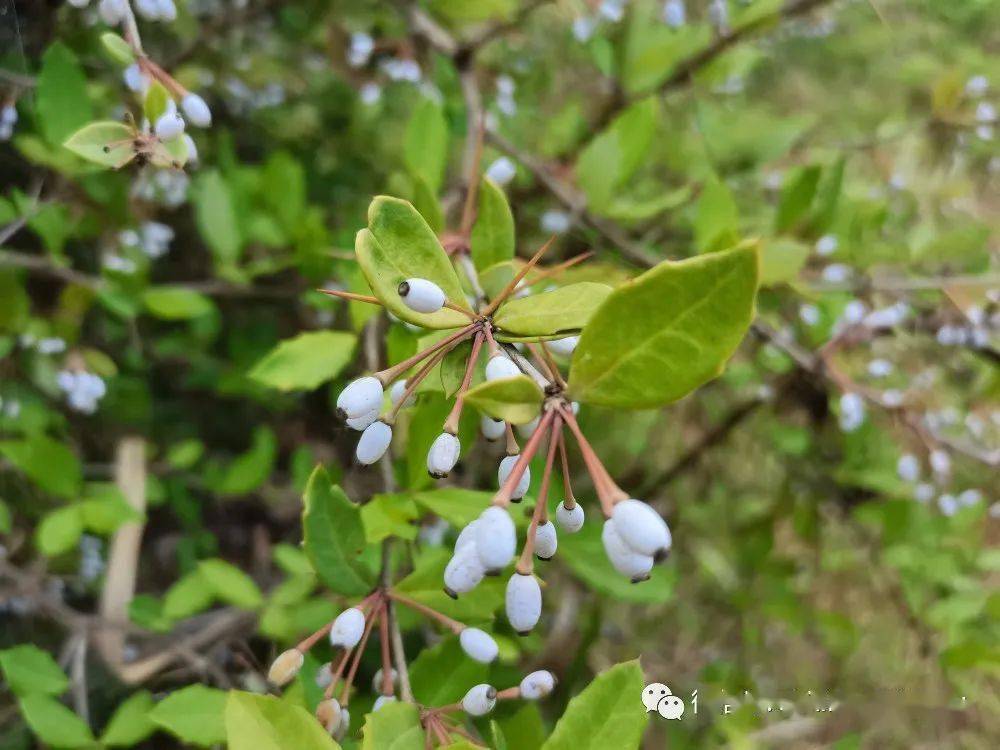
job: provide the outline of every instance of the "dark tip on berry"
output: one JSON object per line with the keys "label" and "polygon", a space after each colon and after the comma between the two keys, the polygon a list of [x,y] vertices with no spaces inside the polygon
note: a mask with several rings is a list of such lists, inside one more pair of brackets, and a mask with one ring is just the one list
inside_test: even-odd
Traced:
{"label": "dark tip on berry", "polygon": [[670,554],[670,549],[665,547],[658,550],[654,553],[654,562],[659,563],[664,561],[668,559]]}
{"label": "dark tip on berry", "polygon": [[499,577],[502,571],[499,569],[490,569],[485,571],[485,575],[489,577]]}
{"label": "dark tip on berry", "polygon": [[404,281],[399,284],[397,288],[397,292],[400,297],[406,297],[410,290],[410,286],[408,282]]}
{"label": "dark tip on berry", "polygon": [[531,631],[529,630],[525,630],[523,631],[516,631],[516,635],[523,637],[530,635]]}
{"label": "dark tip on berry", "polygon": [[437,479],[443,479],[449,475],[446,473],[440,473],[436,472],[428,471],[428,473],[432,478]]}
{"label": "dark tip on berry", "polygon": [[522,502],[523,498],[524,497],[512,497],[510,500],[511,503],[518,504]]}
{"label": "dark tip on berry", "polygon": [[638,584],[643,582],[649,580],[650,576],[647,572],[647,574],[636,576],[631,579],[631,583]]}
{"label": "dark tip on berry", "polygon": [[454,600],[458,600],[458,594],[446,586],[443,589],[444,593]]}
{"label": "dark tip on berry", "polygon": [[538,560],[547,562],[551,560],[553,556],[546,557],[536,554],[536,557]]}
{"label": "dark tip on berry", "polygon": [[493,686],[489,686],[486,692],[486,697],[490,700],[496,699],[497,694],[497,690]]}
{"label": "dark tip on berry", "polygon": [[337,419],[344,422],[348,419],[348,415],[344,409],[337,407],[334,412]]}

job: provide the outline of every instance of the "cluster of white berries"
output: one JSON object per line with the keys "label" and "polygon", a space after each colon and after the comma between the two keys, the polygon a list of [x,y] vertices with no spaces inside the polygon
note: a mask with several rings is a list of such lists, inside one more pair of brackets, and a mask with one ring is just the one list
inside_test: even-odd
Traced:
{"label": "cluster of white berries", "polygon": [[73,410],[86,414],[91,414],[95,412],[99,402],[106,395],[106,387],[102,378],[95,374],[84,371],[77,371],[63,370],[57,374],[57,384],[64,393],[68,404]]}
{"label": "cluster of white berries", "polygon": [[514,524],[507,510],[498,506],[490,506],[460,532],[455,544],[454,553],[444,572],[444,591],[453,598],[473,590],[486,575],[498,575],[513,559],[516,549],[516,532]]}
{"label": "cluster of white berries", "polygon": [[[491,685],[484,683],[471,687],[461,701],[462,708],[469,715],[473,717],[481,717],[493,711],[500,693]],[[556,683],[555,675],[546,670],[540,670],[531,673],[523,678],[515,692],[518,697],[529,700],[539,700],[549,695],[554,690]]]}
{"label": "cluster of white berries", "polygon": [[635,583],[648,579],[654,563],[667,559],[672,545],[671,533],[664,519],[648,505],[640,500],[629,498],[615,504],[611,517],[606,520],[602,532],[602,539],[607,556],[615,569]]}
{"label": "cluster of white berries", "polygon": [[18,113],[14,103],[5,103],[0,109],[0,142],[7,141],[13,136],[14,128],[18,120]]}
{"label": "cluster of white berries", "polygon": [[146,221],[137,229],[127,229],[120,232],[118,238],[120,243],[123,247],[139,249],[145,255],[151,259],[156,259],[161,257],[169,251],[170,245],[175,235],[174,230],[168,225],[153,221]]}

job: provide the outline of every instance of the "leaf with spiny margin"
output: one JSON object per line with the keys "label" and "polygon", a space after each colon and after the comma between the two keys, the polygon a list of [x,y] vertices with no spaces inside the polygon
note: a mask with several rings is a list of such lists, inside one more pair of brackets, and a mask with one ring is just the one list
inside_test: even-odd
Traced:
{"label": "leaf with spiny margin", "polygon": [[501,332],[522,336],[546,336],[571,333],[580,330],[612,291],[610,286],[592,282],[579,282],[538,294],[507,300],[497,311],[492,319]]}
{"label": "leaf with spiny margin", "polygon": [[76,131],[65,140],[64,147],[87,161],[103,166],[117,169],[130,162],[137,155],[133,146],[134,133],[127,125],[113,121],[97,121],[88,124]]}
{"label": "leaf with spiny margin", "polygon": [[464,401],[475,406],[493,419],[505,420],[514,424],[524,424],[539,416],[544,395],[536,383],[524,374],[484,382],[466,392]]}
{"label": "leaf with spiny margin", "polygon": [[470,240],[470,253],[476,268],[481,271],[498,263],[511,260],[514,256],[515,248],[515,229],[513,216],[507,199],[502,189],[492,179],[484,178],[481,183],[478,199],[478,209]]}
{"label": "leaf with spiny margin", "polygon": [[339,486],[333,485],[325,469],[321,465],[313,471],[304,493],[303,527],[305,551],[321,580],[335,592],[347,595],[366,594],[372,587],[372,576],[359,559],[366,545],[365,532],[359,507],[350,501]]}
{"label": "leaf with spiny margin", "polygon": [[389,310],[402,320],[427,328],[455,328],[469,323],[468,317],[447,307],[429,314],[415,312],[404,303],[397,290],[400,283],[409,278],[424,278],[440,286],[449,301],[464,308],[468,308],[464,292],[454,268],[432,229],[412,204],[404,200],[378,195],[371,204],[368,211],[369,227],[358,232],[355,247],[357,259],[374,294]]}
{"label": "leaf with spiny margin", "polygon": [[225,724],[228,750],[284,750],[292,748],[296,750],[339,750],[340,745],[333,740],[316,719],[303,708],[289,701],[267,696],[238,691],[231,691],[226,702],[225,711]]}
{"label": "leaf with spiny margin", "polygon": [[720,374],[751,324],[758,278],[758,251],[755,243],[746,243],[727,251],[711,253],[677,262],[664,262],[613,291],[584,328],[572,360],[568,390],[576,400],[603,406],[631,408],[652,408],[673,402]]}
{"label": "leaf with spiny margin", "polygon": [[605,750],[610,747],[619,750],[632,750],[639,748],[648,717],[640,698],[646,681],[637,659],[617,665],[599,674],[585,690],[570,701],[542,750]]}

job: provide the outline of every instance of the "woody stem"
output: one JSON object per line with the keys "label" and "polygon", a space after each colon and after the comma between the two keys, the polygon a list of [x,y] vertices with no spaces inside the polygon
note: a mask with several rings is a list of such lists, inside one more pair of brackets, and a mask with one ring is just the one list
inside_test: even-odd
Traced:
{"label": "woody stem", "polygon": [[385,696],[392,696],[394,693],[394,682],[392,676],[392,669],[390,639],[388,617],[382,617],[379,622],[381,659],[382,661],[382,682],[381,693]]}
{"label": "woody stem", "polygon": [[556,416],[550,431],[545,465],[535,507],[527,533],[525,543],[516,567],[517,572],[523,575],[530,575],[533,569],[532,556],[534,552],[537,529],[541,522],[547,518],[547,498],[554,460],[556,447],[558,443],[561,427],[560,417]]}

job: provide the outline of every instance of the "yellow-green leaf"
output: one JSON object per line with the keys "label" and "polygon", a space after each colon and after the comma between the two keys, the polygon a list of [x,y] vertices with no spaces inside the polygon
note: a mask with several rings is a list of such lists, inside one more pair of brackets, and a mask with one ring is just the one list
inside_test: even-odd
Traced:
{"label": "yellow-green leaf", "polygon": [[337,376],[350,360],[355,346],[356,338],[352,333],[334,331],[306,332],[281,342],[253,367],[249,374],[251,378],[282,391],[301,390],[312,390],[324,382]]}
{"label": "yellow-green leaf", "polygon": [[132,129],[122,123],[111,121],[96,121],[88,124],[73,133],[64,143],[64,147],[82,158],[105,167],[119,168],[130,162],[136,156],[133,144],[134,135]]}
{"label": "yellow-green leaf", "polygon": [[478,209],[470,240],[470,250],[476,269],[483,270],[498,263],[511,260],[515,251],[515,229],[513,216],[504,192],[492,179],[484,178],[481,183],[478,199]]}
{"label": "yellow-green leaf", "polygon": [[228,750],[315,750],[339,750],[339,746],[312,715],[302,708],[289,701],[267,696],[238,691],[231,691],[226,702],[225,711],[225,725]]}
{"label": "yellow-green leaf", "polygon": [[492,418],[505,420],[515,424],[521,424],[529,422],[539,415],[544,396],[538,385],[530,378],[523,374],[510,377],[497,379],[482,383],[466,392],[465,398],[466,402],[475,406]]}
{"label": "yellow-green leaf", "polygon": [[501,332],[521,336],[548,336],[560,333],[570,333],[580,330],[610,293],[612,289],[607,285],[591,282],[579,282],[538,294],[509,300],[500,307],[494,316],[494,322]]}
{"label": "yellow-green leaf", "polygon": [[201,746],[208,746],[223,742],[226,738],[223,715],[227,694],[222,691],[195,684],[172,693],[155,706],[149,715],[151,720],[185,742]]}

